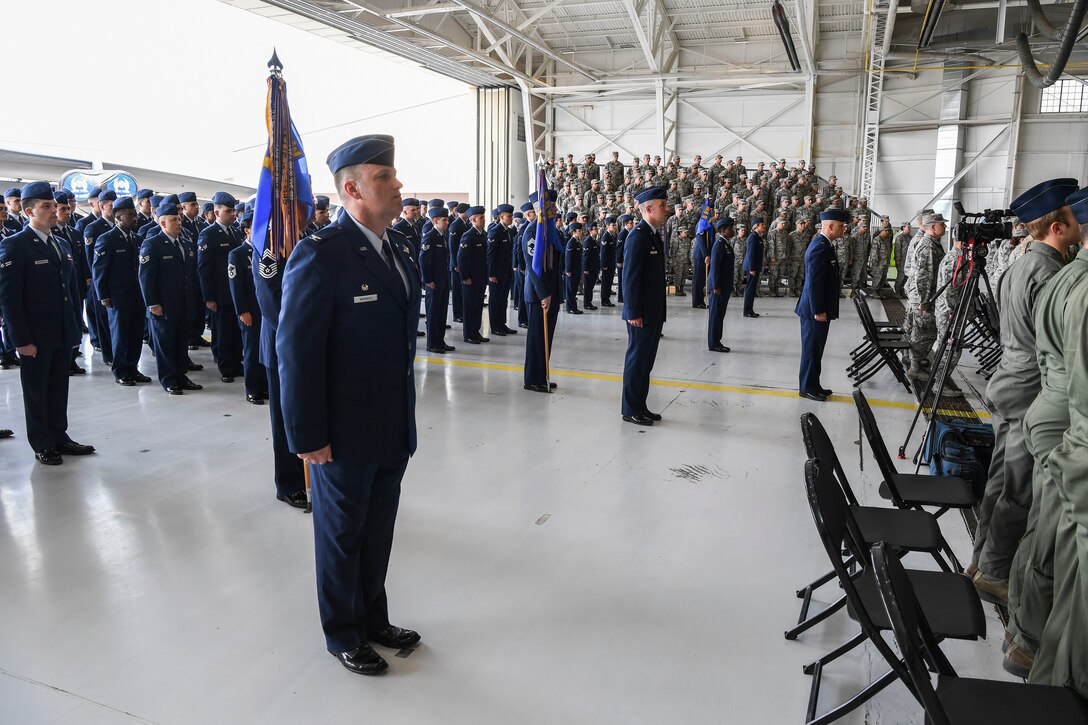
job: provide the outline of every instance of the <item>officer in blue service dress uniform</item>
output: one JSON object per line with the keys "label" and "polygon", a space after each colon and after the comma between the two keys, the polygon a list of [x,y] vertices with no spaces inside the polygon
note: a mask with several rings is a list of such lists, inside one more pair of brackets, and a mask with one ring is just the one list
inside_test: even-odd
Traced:
{"label": "officer in blue service dress uniform", "polygon": [[71,354],[80,339],[80,328],[75,307],[77,297],[74,279],[73,251],[64,240],[52,236],[51,231],[57,220],[56,205],[50,185],[45,182],[32,182],[21,188],[20,201],[29,221],[26,227],[0,241],[0,309],[10,331],[12,343],[20,357],[20,375],[28,439],[37,460],[46,465],[63,464],[63,455],[87,455],[95,452],[93,447],[74,442],[67,434],[67,411]]}
{"label": "officer in blue service dress uniform", "polygon": [[743,302],[743,313],[745,317],[758,318],[759,314],[754,311],[753,305],[760,283],[764,258],[764,241],[763,234],[766,228],[764,220],[760,217],[754,217],[750,219],[751,230],[745,244],[745,254],[743,262],[743,271],[746,281]]}
{"label": "officer in blue service dress uniform", "polygon": [[[708,319],[708,350],[725,354],[731,349],[721,343],[724,319],[727,309],[733,282],[735,254],[732,248],[733,219],[727,216],[717,221],[715,225],[716,236],[709,253],[710,261],[706,284],[709,302]],[[699,256],[696,266],[702,261]]]}
{"label": "officer in blue service dress uniform", "polygon": [[266,371],[259,358],[262,319],[256,294],[253,270],[254,249],[250,237],[252,226],[253,210],[242,212],[240,225],[245,236],[243,243],[229,252],[227,271],[232,302],[238,318],[238,326],[242,341],[243,353],[243,365],[246,399],[250,404],[263,405],[268,396],[268,380]]}
{"label": "officer in blue service dress uniform", "polygon": [[491,339],[481,335],[484,298],[487,281],[486,236],[484,232],[485,210],[483,206],[473,206],[465,212],[470,225],[461,236],[457,254],[457,265],[462,286],[463,330],[463,339],[471,344],[488,343]]}
{"label": "officer in blue service dress uniform", "polygon": [[568,240],[566,245],[564,258],[565,292],[566,311],[571,314],[584,314],[578,307],[577,296],[582,276],[582,258],[583,248],[581,239],[585,232],[584,227],[580,222],[572,222],[567,226]]}
{"label": "officer in blue service dress uniform", "polygon": [[141,374],[138,365],[142,351],[145,322],[145,309],[138,282],[138,256],[140,243],[136,233],[136,209],[132,197],[122,197],[113,204],[114,227],[99,236],[96,242],[92,273],[98,300],[107,309],[112,347],[112,370],[117,383],[126,386],[133,386],[138,382],[150,382],[150,378]]}
{"label": "officer in blue service dress uniform", "polygon": [[455,347],[446,344],[444,339],[450,292],[448,268],[449,260],[448,230],[449,226],[449,210],[442,205],[428,208],[430,228],[424,235],[421,241],[419,265],[425,295],[427,351],[438,354],[454,351]]}
{"label": "officer in blue service dress uniform", "polygon": [[463,292],[464,288],[458,268],[458,258],[460,241],[468,226],[465,215],[471,205],[466,204],[450,202],[454,205],[451,210],[450,223],[448,233],[450,260],[449,272],[450,276],[450,287],[454,322],[463,323],[464,318],[463,302]]}
{"label": "officer in blue service dress uniform", "polygon": [[495,209],[498,213],[498,220],[488,232],[487,237],[486,252],[489,299],[488,307],[489,321],[492,334],[500,336],[517,334],[517,330],[507,326],[507,302],[512,284],[514,232],[511,228],[513,209],[513,205],[501,204]]}
{"label": "officer in blue service dress uniform", "polygon": [[344,210],[338,221],[299,243],[290,255],[285,272],[277,344],[286,433],[291,449],[311,465],[318,605],[328,651],[352,672],[373,675],[387,670],[388,664],[369,643],[402,650],[419,642],[419,634],[390,624],[385,584],[402,479],[416,444],[414,364],[420,292],[406,238],[386,226],[400,211],[400,188],[394,165],[394,142],[392,136],[372,135],[351,139],[327,157]]}
{"label": "officer in blue service dress uniform", "polygon": [[617,251],[616,242],[616,216],[607,216],[604,220],[604,229],[600,236],[600,265],[601,287],[601,307],[615,307],[614,303],[611,301],[612,285],[615,279]]}
{"label": "officer in blue service dress uniform", "polygon": [[635,198],[642,212],[642,219],[625,239],[622,283],[625,296],[622,317],[627,322],[628,344],[624,365],[621,414],[624,421],[640,425],[651,426],[662,417],[650,411],[647,406],[650,378],[666,316],[664,243],[659,232],[668,219],[667,191],[661,186],[651,186],[638,193]]}
{"label": "officer in blue service dress uniform", "polygon": [[[535,392],[548,393],[557,386],[548,380],[548,356],[554,345],[554,335],[559,314],[560,268],[560,254],[552,244],[536,243],[537,229],[541,212],[538,194],[534,192],[530,197],[530,202],[538,206],[533,218],[522,231],[521,240],[526,276],[523,303],[528,316],[524,372],[524,389]],[[534,258],[538,255],[546,255],[541,264],[540,274],[534,267]],[[557,192],[550,188],[547,192],[549,202],[556,202]],[[547,335],[547,344],[545,340],[545,330]]]}
{"label": "officer in blue service dress uniform", "polygon": [[513,259],[514,273],[513,296],[515,306],[518,311],[518,327],[522,329],[528,329],[528,307],[524,304],[526,277],[526,260],[524,254],[524,234],[536,217],[532,202],[526,202],[520,208],[525,220],[519,227],[515,236]]}
{"label": "officer in blue service dress uniform", "polygon": [[197,265],[199,281],[205,305],[213,314],[213,331],[217,344],[215,348],[216,362],[223,382],[233,382],[236,376],[243,373],[241,335],[237,325],[237,317],[230,291],[228,272],[228,256],[230,251],[241,244],[240,232],[232,228],[236,214],[234,197],[226,192],[217,192],[212,199],[216,216],[216,223],[210,225],[198,234]]}
{"label": "officer in blue service dress uniform", "polygon": [[845,233],[849,215],[843,210],[832,208],[820,214],[821,230],[811,241],[805,253],[805,273],[804,284],[794,312],[800,317],[801,339],[801,355],[799,377],[799,396],[822,402],[833,392],[829,389],[823,388],[820,379],[823,353],[829,330],[831,320],[837,319],[839,302],[839,269],[836,253],[831,243]]}
{"label": "officer in blue service dress uniform", "polygon": [[188,342],[192,327],[192,319],[198,312],[193,289],[197,284],[193,271],[192,250],[183,238],[183,229],[178,207],[174,202],[163,201],[155,208],[159,233],[149,232],[140,249],[138,276],[142,296],[150,317],[150,338],[156,361],[159,382],[170,395],[182,395],[185,390],[195,391],[203,388],[188,378]]}
{"label": "officer in blue service dress uniform", "polygon": [[[109,190],[100,190],[97,196],[99,214],[97,218],[92,219],[83,227],[82,232],[84,245],[83,250],[86,262],[86,268],[93,270],[96,240],[99,236],[112,228],[113,224],[112,207],[117,198],[116,193]],[[112,366],[112,347],[107,309],[100,303],[94,283],[88,286],[87,297],[87,313],[94,318],[93,327],[104,362]]]}
{"label": "officer in blue service dress uniform", "polygon": [[[274,255],[271,249],[266,247],[263,256],[253,261],[253,275],[255,291],[261,316],[259,359],[266,370],[274,469],[274,481],[277,499],[292,507],[308,511],[309,505],[306,493],[304,463],[290,451],[284,426],[276,344],[279,316],[281,308],[282,284],[285,260]],[[316,204],[322,204],[322,197],[316,197]]]}

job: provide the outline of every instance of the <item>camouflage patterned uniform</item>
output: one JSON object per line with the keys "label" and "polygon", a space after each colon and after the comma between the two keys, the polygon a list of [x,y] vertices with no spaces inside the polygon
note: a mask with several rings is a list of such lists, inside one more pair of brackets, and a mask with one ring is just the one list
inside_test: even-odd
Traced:
{"label": "camouflage patterned uniform", "polygon": [[929,365],[929,354],[937,335],[936,317],[929,301],[938,287],[937,282],[940,263],[944,255],[944,251],[939,241],[925,233],[912,250],[911,274],[907,281],[908,309],[911,315],[911,328],[909,334],[911,347],[910,354],[911,376],[916,379],[924,379],[927,375],[926,369]]}
{"label": "camouflage patterned uniform", "polygon": [[624,165],[617,159],[608,161],[604,168],[605,174],[613,189],[619,189],[623,183],[624,177]]}
{"label": "camouflage patterned uniform", "polygon": [[788,267],[786,262],[789,230],[784,219],[779,218],[774,221],[773,226],[768,233],[765,246],[766,258],[764,270],[768,279],[768,293],[770,297],[781,297],[779,291],[782,277],[786,274]]}
{"label": "camouflage patterned uniform", "polygon": [[799,297],[803,286],[805,271],[804,256],[813,235],[809,227],[805,226],[801,229],[796,229],[788,234],[787,251],[787,262],[788,266],[787,275],[789,289],[792,297]]}
{"label": "camouflage patterned uniform", "polygon": [[835,251],[838,269],[839,269],[839,283],[840,291],[839,296],[844,297],[845,295],[842,289],[845,284],[848,267],[850,240],[846,234],[833,241],[832,245]]}
{"label": "camouflage patterned uniform", "polygon": [[906,255],[908,246],[911,238],[909,233],[904,232],[900,232],[893,238],[893,243],[894,257],[897,275],[894,284],[894,290],[897,297],[901,298],[905,298],[906,271]]}
{"label": "camouflage patterned uniform", "polygon": [[731,241],[732,247],[734,254],[734,279],[733,296],[737,297],[742,296],[745,282],[743,270],[743,261],[746,250],[746,240],[748,232],[746,225],[737,224],[735,227],[735,235]]}
{"label": "camouflage patterned uniform", "polygon": [[870,234],[867,227],[860,225],[849,239],[849,276],[851,290],[854,291],[862,287],[865,279],[865,271],[868,263],[871,240]]}
{"label": "camouflage patterned uniform", "polygon": [[[958,279],[959,284],[949,284],[957,262],[961,257],[962,251],[954,248],[941,259],[938,271],[936,289],[945,288],[935,302],[936,336],[935,340],[938,344],[947,337],[950,324],[962,297],[964,276],[962,270]],[[962,397],[962,393],[949,376],[942,394],[954,397]],[[961,350],[957,350],[949,362],[950,369],[954,371],[958,363]],[[973,315],[974,300],[970,300],[966,313],[969,317]]]}
{"label": "camouflage patterned uniform", "polygon": [[872,288],[876,294],[887,284],[887,277],[891,251],[891,238],[889,230],[881,229],[872,240],[868,262],[869,272]]}

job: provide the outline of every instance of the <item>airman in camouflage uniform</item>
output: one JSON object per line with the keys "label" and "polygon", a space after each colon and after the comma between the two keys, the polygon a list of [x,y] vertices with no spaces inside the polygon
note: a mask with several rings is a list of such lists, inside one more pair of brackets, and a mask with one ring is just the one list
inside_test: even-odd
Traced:
{"label": "airman in camouflage uniform", "polygon": [[734,254],[734,283],[732,296],[737,297],[742,296],[746,281],[743,269],[743,261],[746,250],[746,241],[748,233],[747,222],[743,224],[735,224],[736,234],[731,241],[732,247]]}
{"label": "airman in camouflage uniform", "polygon": [[851,293],[863,287],[871,243],[871,239],[866,218],[862,217],[859,221],[854,234],[849,237],[849,256],[848,260],[850,268],[848,275],[850,282]]}
{"label": "airman in camouflage uniform", "polygon": [[[947,337],[952,318],[960,303],[964,288],[963,284],[965,273],[961,271],[956,284],[950,284],[957,263],[963,254],[962,243],[957,240],[954,244],[953,249],[942,258],[938,270],[936,289],[945,288],[935,301],[935,313],[937,333],[935,340],[938,345]],[[949,397],[962,397],[962,392],[949,375],[946,380],[942,395]],[[954,356],[949,362],[949,368],[954,371],[959,361],[960,350],[957,350]],[[973,315],[974,300],[971,299],[966,313],[969,317]]]}
{"label": "airman in camouflage uniform", "polygon": [[942,215],[931,211],[922,217],[921,229],[923,236],[912,248],[911,272],[907,282],[908,308],[911,315],[910,344],[910,369],[907,374],[916,381],[928,378],[929,354],[937,335],[936,318],[930,300],[938,288],[937,280],[941,260],[944,256],[944,250],[939,240],[945,232],[945,221]]}
{"label": "airman in camouflage uniform", "polygon": [[787,278],[791,297],[799,297],[803,286],[805,271],[804,256],[813,235],[807,220],[803,218],[796,222],[794,231],[790,232],[787,243]]}
{"label": "airman in camouflage uniform", "polygon": [[893,239],[893,244],[894,258],[896,270],[896,278],[894,284],[894,291],[896,296],[900,298],[905,298],[906,271],[906,256],[907,250],[911,237],[911,226],[909,222],[901,225],[900,231]]}
{"label": "airman in camouflage uniform", "polygon": [[781,279],[787,270],[788,238],[789,231],[786,218],[779,217],[774,222],[772,229],[768,232],[765,247],[765,265],[764,269],[768,279],[768,293],[770,297],[781,297],[779,291]]}
{"label": "airman in camouflage uniform", "polygon": [[840,298],[845,297],[843,289],[846,281],[850,254],[850,237],[846,233],[831,242],[836,255],[837,266],[839,270],[839,286],[840,290],[839,294]]}
{"label": "airman in camouflage uniform", "polygon": [[882,227],[872,240],[868,262],[870,279],[874,293],[879,294],[886,284],[891,251],[891,236],[889,228]]}
{"label": "airman in camouflage uniform", "polygon": [[614,190],[620,188],[624,181],[624,164],[619,160],[619,151],[613,151],[611,160],[605,165],[604,169],[606,178],[609,182]]}
{"label": "airman in camouflage uniform", "polygon": [[581,168],[586,171],[586,177],[591,181],[600,180],[600,166],[595,161],[595,154],[585,154],[585,160]]}

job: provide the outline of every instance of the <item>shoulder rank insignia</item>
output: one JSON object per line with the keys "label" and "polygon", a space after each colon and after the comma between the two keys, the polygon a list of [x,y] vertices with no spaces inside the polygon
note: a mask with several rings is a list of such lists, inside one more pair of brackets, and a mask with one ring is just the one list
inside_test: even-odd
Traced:
{"label": "shoulder rank insignia", "polygon": [[150,255],[140,255],[139,260],[140,265],[148,263],[150,260]]}
{"label": "shoulder rank insignia", "polygon": [[200,245],[199,250],[202,251],[207,251],[208,247],[208,243],[203,243],[205,244]]}
{"label": "shoulder rank insignia", "polygon": [[235,278],[237,273],[235,265],[229,262],[227,269],[228,278],[232,279]]}
{"label": "shoulder rank insignia", "polygon": [[271,248],[266,248],[259,261],[259,273],[263,279],[271,279],[276,276],[278,268],[277,260],[272,253]]}
{"label": "shoulder rank insignia", "polygon": [[96,257],[101,257],[105,256],[105,250],[99,250],[101,251],[96,251]]}
{"label": "shoulder rank insignia", "polygon": [[431,247],[431,245],[429,244],[425,244],[422,246],[422,250],[425,251],[429,250]]}

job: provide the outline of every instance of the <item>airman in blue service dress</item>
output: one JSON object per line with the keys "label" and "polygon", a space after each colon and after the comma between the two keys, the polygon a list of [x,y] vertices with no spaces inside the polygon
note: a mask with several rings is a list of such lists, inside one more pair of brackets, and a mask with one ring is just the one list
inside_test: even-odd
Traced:
{"label": "airman in blue service dress", "polygon": [[193,288],[197,283],[193,271],[192,257],[193,253],[182,237],[182,226],[178,207],[174,202],[162,201],[155,210],[160,230],[158,234],[149,232],[140,249],[138,276],[142,297],[148,309],[150,325],[150,338],[156,361],[158,379],[163,388],[172,395],[181,395],[186,390],[198,390],[203,388],[188,378],[188,342],[192,326],[192,317],[198,314]]}
{"label": "airman in blue service dress", "polygon": [[[114,191],[100,191],[97,199],[100,215],[85,225],[82,231],[84,244],[83,251],[88,269],[93,269],[96,242],[99,236],[113,227],[112,207],[117,198]],[[112,366],[112,345],[107,310],[101,303],[93,282],[88,288],[87,298],[90,302],[87,312],[94,317],[94,328],[97,332],[96,337],[105,363]]]}
{"label": "airman in blue service dress", "polygon": [[49,232],[56,221],[56,204],[49,183],[33,182],[21,188],[20,199],[31,222],[22,230],[0,241],[0,309],[11,333],[11,339],[20,357],[20,375],[28,439],[38,461],[49,466],[63,463],[63,455],[86,455],[94,452],[94,447],[76,443],[67,435],[67,412],[71,351],[81,338],[75,303],[73,250]]}
{"label": "airman in blue service dress", "polygon": [[242,244],[232,249],[228,255],[228,277],[232,302],[238,318],[237,322],[242,341],[243,355],[243,370],[246,398],[249,403],[262,406],[268,397],[268,382],[267,373],[260,361],[260,346],[262,317],[256,294],[253,272],[254,251],[249,235],[252,227],[253,211],[243,212],[240,222],[245,239]]}
{"label": "airman in blue service dress", "polygon": [[[527,224],[521,236],[526,276],[523,303],[528,316],[524,371],[524,389],[547,394],[557,386],[549,381],[548,355],[554,346],[554,336],[559,312],[560,272],[560,254],[553,244],[537,240],[537,229],[540,222],[534,219]],[[547,255],[541,260],[539,274],[533,263],[537,255]],[[558,193],[550,188],[547,193],[551,202],[555,202]],[[534,192],[530,197],[531,203],[539,205],[538,195]],[[537,218],[542,218],[538,207]]]}
{"label": "airman in blue service dress", "polygon": [[593,304],[594,290],[597,284],[600,272],[600,258],[601,252],[599,238],[600,230],[597,221],[591,221],[587,224],[586,232],[583,238],[582,265],[583,291],[583,309],[590,310],[598,310],[597,306]]}
{"label": "airman in blue service dress", "polygon": [[305,487],[304,463],[290,451],[285,429],[280,388],[278,357],[276,350],[277,335],[282,295],[282,284],[285,262],[283,258],[276,258],[271,249],[266,248],[263,255],[253,261],[253,273],[254,287],[261,316],[259,359],[266,369],[274,468],[274,480],[277,500],[304,511],[309,508]]}
{"label": "airman in blue service dress", "polygon": [[600,236],[601,307],[615,307],[611,300],[612,292],[612,286],[615,280],[617,252],[616,239],[616,217],[607,215],[604,221],[604,228]]}
{"label": "airman in blue service dress", "polygon": [[485,210],[483,206],[474,206],[467,210],[466,215],[469,221],[469,225],[462,235],[458,247],[457,262],[462,288],[463,322],[463,339],[472,344],[489,342],[490,338],[484,337],[481,332],[484,298],[487,281],[487,265],[486,250],[487,238],[483,230]]}
{"label": "airman in blue service dress", "polygon": [[212,197],[218,221],[199,233],[197,252],[197,267],[202,296],[208,309],[213,313],[216,362],[223,382],[233,382],[236,375],[244,374],[242,363],[243,354],[241,336],[237,326],[237,318],[230,292],[228,272],[228,254],[242,242],[231,225],[234,220],[236,200],[227,192],[218,192]]}
{"label": "airman in blue service dress", "polygon": [[[710,261],[706,284],[708,302],[708,350],[723,353],[730,353],[730,348],[722,344],[723,327],[733,281],[735,254],[732,248],[733,220],[729,217],[724,217],[715,223],[716,236],[712,247],[709,252]],[[696,268],[702,258],[696,258]]]}
{"label": "airman in blue service dress", "polygon": [[805,277],[801,295],[795,307],[795,313],[800,318],[801,338],[801,354],[799,376],[799,394],[803,397],[819,401],[826,400],[832,391],[823,387],[820,378],[822,370],[822,358],[830,326],[831,320],[837,319],[839,310],[839,266],[836,254],[831,242],[841,236],[850,217],[844,210],[832,208],[820,214],[820,222],[836,222],[841,225],[827,228],[813,237],[805,253]]}
{"label": "airman in blue service dress", "polygon": [[572,222],[567,227],[568,239],[566,245],[564,259],[564,280],[566,311],[571,314],[583,314],[582,310],[578,308],[577,296],[582,276],[582,256],[583,252],[582,239],[584,228],[580,222]]}
{"label": "airman in blue service dress", "polygon": [[514,305],[518,312],[518,327],[522,329],[528,329],[528,307],[524,304],[526,277],[526,267],[527,263],[525,258],[524,235],[529,226],[535,219],[535,213],[532,202],[527,202],[520,207],[525,221],[519,225],[515,235],[513,258],[514,273],[513,282],[513,295]]}
{"label": "airman in blue service dress", "polygon": [[456,203],[453,208],[448,233],[450,257],[450,264],[449,268],[453,318],[455,322],[463,323],[464,319],[463,300],[463,286],[458,268],[458,258],[461,238],[469,226],[464,216],[470,207],[464,203]]}
{"label": "airman in blue service dress", "polygon": [[[628,345],[624,363],[622,401],[621,413],[624,421],[649,426],[661,417],[650,411],[647,405],[651,373],[655,360],[663,326],[666,318],[665,281],[665,256],[664,243],[658,231],[649,223],[645,209],[642,219],[625,239],[623,275],[624,305],[621,318],[627,321]],[[664,205],[667,198],[667,191],[661,186],[651,186],[634,197],[639,205],[657,211],[657,205]],[[652,217],[663,225],[667,217],[667,206],[660,218]]]}
{"label": "airman in blue service dress", "polygon": [[754,311],[753,305],[760,283],[764,258],[764,242],[762,231],[756,228],[764,224],[762,217],[754,217],[750,219],[751,231],[746,241],[743,265],[743,272],[745,276],[743,311],[744,316],[752,318],[759,317],[759,314]]}
{"label": "airman in blue service dress", "polygon": [[[333,174],[350,169],[338,190],[345,212],[336,223],[299,243],[290,256],[285,274],[277,343],[286,430],[291,450],[310,459],[319,611],[328,650],[351,672],[378,675],[389,665],[367,642],[400,649],[417,643],[419,634],[391,625],[385,583],[403,475],[416,446],[414,362],[420,293],[404,236],[383,227],[397,213],[372,199],[396,197],[400,184],[394,172],[393,137],[372,135],[352,139],[332,152],[328,161]],[[376,186],[373,196],[361,194],[362,185]],[[358,218],[367,218],[375,228],[364,225]]]}
{"label": "airman in blue service dress", "polygon": [[[88,285],[93,283],[90,270],[86,266],[86,262],[83,252],[82,238],[72,225],[71,208],[75,196],[64,190],[56,190],[53,195],[57,205],[58,220],[52,231],[54,236],[64,240],[72,252],[75,285],[77,297],[74,303],[77,321],[82,322],[83,306]],[[86,375],[86,370],[78,365],[77,359],[81,353],[79,346],[72,349],[72,357],[69,371],[71,375]],[[0,230],[0,239],[3,235],[3,230]],[[14,355],[14,347],[10,350]]]}
{"label": "airman in blue service dress", "polygon": [[620,227],[617,234],[616,251],[617,273],[617,302],[622,305],[624,301],[623,278],[622,272],[626,238],[633,229],[636,221],[632,215],[628,214],[623,214],[619,216],[618,221]]}
{"label": "airman in blue service dress", "polygon": [[443,205],[427,209],[431,227],[422,238],[419,256],[419,267],[425,295],[427,351],[438,354],[442,354],[455,350],[454,346],[447,345],[444,339],[449,300],[449,246],[448,242],[449,212]]}
{"label": "airman in blue service dress", "polygon": [[145,323],[145,309],[138,282],[138,261],[140,242],[135,233],[136,217],[135,205],[131,197],[123,197],[115,202],[113,208],[115,227],[99,236],[95,244],[95,253],[92,273],[98,299],[107,310],[112,346],[112,371],[117,383],[126,386],[133,386],[138,382],[150,382],[150,378],[140,373],[138,366],[142,351]]}
{"label": "airman in blue service dress", "polygon": [[487,234],[486,254],[489,302],[488,306],[489,322],[492,334],[501,336],[517,334],[517,330],[507,326],[507,302],[512,284],[514,233],[510,226],[512,222],[513,206],[508,204],[501,204],[496,209],[499,218]]}

